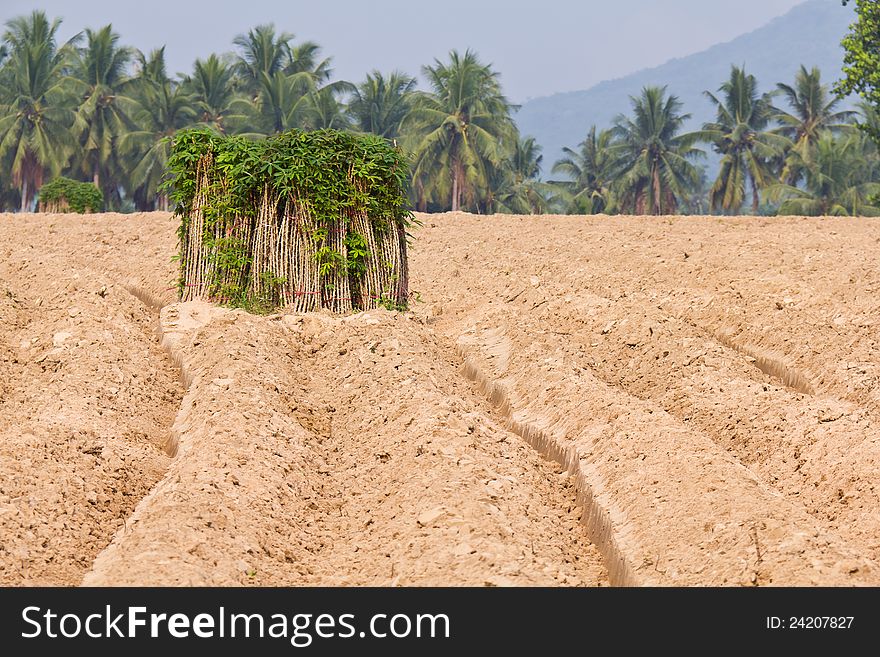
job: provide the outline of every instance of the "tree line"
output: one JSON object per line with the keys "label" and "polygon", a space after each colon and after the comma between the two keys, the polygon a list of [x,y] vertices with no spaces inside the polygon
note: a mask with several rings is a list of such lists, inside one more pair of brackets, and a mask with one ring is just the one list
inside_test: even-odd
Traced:
{"label": "tree line", "polygon": [[[595,125],[576,149],[564,148],[565,157],[554,164],[553,172],[565,175],[563,200],[566,212],[624,214],[716,213],[733,214],[741,212],[816,215],[880,215],[880,155],[876,144],[870,137],[880,126],[877,110],[869,103],[859,103],[857,112],[837,109],[842,99],[821,82],[819,69],[800,68],[792,85],[779,83],[773,92],[759,94],[757,80],[740,67],[733,66],[729,77],[716,92],[704,92],[716,109],[716,119],[691,132],[681,130],[691,115],[682,113],[681,102],[662,87],[647,87],[632,102],[632,116],[619,116],[610,128],[598,132]],[[697,146],[705,144],[721,156],[716,179],[709,181],[698,163],[707,153]]]}
{"label": "tree line", "polygon": [[[225,134],[257,138],[295,128],[309,130],[332,128],[381,135],[412,155],[411,202],[421,211],[463,210],[482,213],[685,213],[757,211],[805,214],[878,214],[880,159],[876,146],[856,124],[879,130],[878,115],[871,105],[861,104],[859,112],[839,111],[839,98],[820,80],[819,71],[802,68],[792,86],[780,83],[772,93],[759,95],[756,79],[737,66],[718,91],[706,94],[717,109],[717,119],[696,131],[683,131],[690,117],[664,87],[647,87],[632,102],[631,114],[619,116],[608,129],[590,128],[584,140],[551,166],[552,181],[541,180],[542,153],[534,138],[521,135],[513,118],[517,108],[504,95],[498,72],[471,51],[456,52],[421,69],[428,89],[418,89],[416,78],[403,72],[371,72],[359,84],[334,79],[330,58],[323,57],[319,46],[264,24],[234,38],[232,52],[196,60],[189,75],[169,76],[163,47],[144,53],[123,44],[111,25],[83,31],[65,43],[58,43],[59,22],[38,11],[7,22],[0,53],[0,208],[32,209],[43,183],[59,175],[94,183],[103,193],[108,210],[168,209],[162,187],[172,136],[183,127],[204,126]],[[720,171],[715,181],[707,181],[702,144],[721,155]]]}
{"label": "tree line", "polygon": [[374,70],[359,84],[332,79],[331,59],[322,57],[317,43],[295,41],[292,34],[277,31],[272,25],[260,25],[234,38],[234,52],[196,60],[190,73],[177,78],[167,72],[164,47],[145,53],[122,44],[111,26],[85,30],[65,43],[58,43],[59,19],[50,20],[42,10],[7,22],[0,54],[0,207],[30,209],[43,182],[60,175],[95,183],[101,189],[109,209],[167,209],[168,202],[161,189],[170,147],[167,138],[186,127],[207,126],[220,133],[257,138],[296,128],[307,130],[329,128],[373,133],[394,141],[413,156],[413,204],[422,210],[467,209],[481,212],[529,210],[530,184],[538,170],[519,170],[534,164],[535,141],[521,139],[511,115],[515,108],[502,93],[498,73],[472,53],[451,52],[448,60],[422,68],[431,89],[419,91],[415,77],[396,71],[386,74]]}

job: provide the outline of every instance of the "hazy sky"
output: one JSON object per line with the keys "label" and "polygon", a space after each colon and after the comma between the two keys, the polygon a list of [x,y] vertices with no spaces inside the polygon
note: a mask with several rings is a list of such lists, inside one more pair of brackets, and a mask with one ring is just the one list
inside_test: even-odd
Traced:
{"label": "hazy sky", "polygon": [[0,0],[0,22],[39,8],[64,19],[60,34],[65,40],[84,27],[99,27],[111,21],[125,43],[147,50],[164,44],[170,72],[189,72],[194,58],[231,50],[233,37],[260,23],[274,22],[277,28],[321,44],[324,56],[333,56],[335,77],[358,81],[373,67],[385,72],[395,68],[417,75],[422,65],[445,57],[449,50],[472,48],[501,72],[505,91],[516,102],[556,92],[584,89],[595,83],[698,51],[758,27],[796,5],[803,0],[433,0],[234,0],[193,1],[177,0]]}

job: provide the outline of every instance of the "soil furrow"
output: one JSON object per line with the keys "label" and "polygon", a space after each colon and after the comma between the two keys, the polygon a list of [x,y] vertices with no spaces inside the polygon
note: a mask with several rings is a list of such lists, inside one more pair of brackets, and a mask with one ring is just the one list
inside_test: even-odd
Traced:
{"label": "soil furrow", "polygon": [[[167,213],[135,216],[0,216],[0,583],[43,584],[86,584],[378,585],[877,584],[880,549],[876,473],[880,465],[880,339],[877,335],[880,223],[861,219],[646,217],[477,217],[464,214],[424,215],[411,249],[412,312],[259,317],[202,303],[174,304],[175,222]],[[173,359],[164,356],[153,334],[155,310],[162,307],[162,338]]]}
{"label": "soil furrow", "polygon": [[[794,505],[808,511],[823,530],[843,540],[843,546],[875,560],[878,555],[876,507],[878,502],[873,482],[880,455],[869,394],[855,397],[822,373],[835,368],[822,359],[858,344],[852,340],[812,344],[813,361],[805,361],[795,347],[806,338],[802,324],[779,324],[779,320],[795,319],[787,309],[796,305],[785,286],[793,279],[784,266],[775,268],[773,277],[744,278],[736,256],[741,234],[765,227],[742,219],[732,227],[701,219],[544,218],[541,223],[518,217],[496,217],[489,232],[481,219],[464,215],[432,216],[413,252],[417,263],[414,284],[428,304],[421,310],[453,340],[461,332],[492,334],[505,325],[512,344],[507,349],[533,354],[535,389],[527,402],[539,410],[542,389],[538,372],[546,369],[547,387],[558,378],[577,380],[586,372],[664,411],[727,450],[760,477],[763,483],[785,494]],[[713,334],[725,325],[716,318],[741,314],[734,326],[764,322],[767,312],[754,313],[748,300],[769,298],[776,329],[761,333],[777,342],[752,341],[748,330],[725,348]],[[853,238],[839,246],[846,249],[875,227],[856,221],[847,226]],[[811,292],[814,306],[834,309],[837,299],[821,297],[819,284]],[[494,259],[478,267],[472,266],[484,251],[492,251]],[[726,279],[738,281],[733,298],[724,291]],[[767,281],[769,290],[749,294]],[[697,245],[701,231],[712,236]],[[810,273],[798,272],[809,282]],[[854,307],[865,303],[853,298]]]}
{"label": "soil furrow", "polygon": [[179,357],[191,383],[175,426],[181,448],[166,477],[138,508],[127,527],[98,558],[86,584],[415,585],[600,585],[608,582],[601,559],[581,528],[573,489],[565,478],[489,417],[463,381],[426,340],[424,325],[382,310],[346,318],[325,315],[258,317],[192,303],[170,306],[163,311],[164,341]]}
{"label": "soil furrow", "polygon": [[159,348],[153,330],[154,318],[105,271],[81,265],[63,234],[53,233],[38,247],[23,237],[38,226],[38,218],[16,218],[16,227],[0,221],[0,242],[7,247],[0,269],[0,350],[4,373],[0,401],[0,583],[8,585],[70,585],[78,583],[94,558],[165,471],[169,458],[161,451],[181,396],[174,369]]}

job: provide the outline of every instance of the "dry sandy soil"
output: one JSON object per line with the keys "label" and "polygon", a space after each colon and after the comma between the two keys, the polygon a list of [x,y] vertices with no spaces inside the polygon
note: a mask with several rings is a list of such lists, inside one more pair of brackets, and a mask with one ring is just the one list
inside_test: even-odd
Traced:
{"label": "dry sandy soil", "polygon": [[201,302],[173,303],[175,224],[167,214],[141,215],[0,215],[0,584],[313,585],[877,585],[880,581],[880,522],[877,475],[880,464],[880,222],[860,219],[645,217],[479,217],[463,214],[423,215],[411,249],[412,309],[407,312],[254,316]]}

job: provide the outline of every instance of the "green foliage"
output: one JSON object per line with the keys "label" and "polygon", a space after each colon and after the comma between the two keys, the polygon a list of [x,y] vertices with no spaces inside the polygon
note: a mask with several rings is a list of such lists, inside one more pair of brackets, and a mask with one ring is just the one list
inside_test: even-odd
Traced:
{"label": "green foliage", "polygon": [[[335,290],[340,276],[351,281],[353,291],[368,273],[371,254],[368,238],[353,227],[357,217],[366,217],[373,236],[396,235],[411,225],[413,218],[407,204],[408,161],[402,151],[380,137],[327,130],[308,132],[293,130],[255,142],[239,136],[226,137],[206,129],[180,131],[170,141],[167,176],[161,191],[167,192],[181,220],[179,235],[182,247],[188,239],[197,239],[210,262],[208,287],[212,295],[236,306],[279,305],[288,277],[271,272],[250,272],[254,265],[254,252],[274,248],[253,240],[290,238],[289,233],[271,238],[255,237],[257,228],[249,229],[249,243],[232,232],[242,230],[242,224],[279,227],[287,220],[297,224],[288,230],[308,230],[308,251],[327,292]],[[180,262],[181,272],[187,272],[193,255],[183,247]],[[190,236],[193,218],[200,217],[202,235]],[[260,284],[251,284],[256,276]]]}
{"label": "green foliage", "polygon": [[815,67],[809,71],[802,65],[796,75],[794,86],[778,82],[777,89],[784,96],[791,108],[792,112],[774,107],[775,119],[781,126],[772,131],[787,138],[792,144],[785,160],[781,177],[788,184],[795,185],[800,182],[804,174],[804,169],[799,162],[809,162],[818,141],[825,131],[830,131],[836,134],[851,127],[852,111],[834,111],[842,99],[829,93],[829,88],[821,83],[821,75],[819,69]]}
{"label": "green foliage", "polygon": [[513,153],[518,135],[511,114],[514,108],[503,94],[497,71],[481,62],[476,53],[469,50],[462,54],[452,50],[447,64],[436,59],[434,66],[423,67],[423,72],[431,85],[432,93],[418,93],[402,127],[407,139],[403,141],[414,154],[414,189],[420,209],[426,209],[429,201],[443,209],[479,209],[491,187],[492,170],[501,168]]}
{"label": "green foliage", "polygon": [[82,214],[99,212],[103,210],[104,198],[102,193],[94,184],[79,182],[63,177],[59,177],[42,186],[39,193],[39,199],[41,207],[44,211],[70,211]]}
{"label": "green foliage", "polygon": [[577,150],[567,147],[563,149],[564,156],[553,165],[552,172],[556,174],[563,174],[568,180],[551,181],[559,192],[559,198],[566,212],[573,214],[589,214],[610,213],[615,210],[615,201],[612,190],[612,183],[619,177],[621,165],[612,131],[607,129],[597,133],[596,125],[590,127],[586,140],[580,143]]}
{"label": "green foliage", "polygon": [[499,167],[491,167],[490,188],[491,204],[486,206],[488,211],[513,214],[539,214],[547,212],[549,208],[550,185],[539,180],[542,159],[541,148],[532,137],[516,138],[509,155]]}
{"label": "green foliage", "polygon": [[76,151],[74,99],[71,83],[75,80],[63,74],[75,40],[58,47],[56,37],[61,21],[57,19],[50,21],[44,12],[38,10],[25,17],[16,18],[7,22],[3,39],[8,46],[8,58],[0,72],[0,160],[5,168],[3,178],[10,178],[20,192],[21,211],[28,210],[35,193],[48,175],[59,175],[70,157]]}
{"label": "green foliage", "polygon": [[803,188],[779,183],[770,187],[767,192],[771,200],[782,200],[778,213],[785,215],[879,216],[880,212],[876,199],[880,191],[880,185],[877,181],[880,170],[876,155],[876,147],[865,134],[858,133],[837,137],[830,131],[825,131],[819,137],[810,159],[799,163],[806,173]]}
{"label": "green foliage", "polygon": [[766,94],[759,96],[757,80],[740,67],[732,66],[729,80],[720,86],[721,98],[707,91],[706,95],[716,108],[717,117],[715,122],[705,124],[700,134],[701,139],[711,142],[716,151],[722,155],[720,172],[709,193],[709,201],[712,209],[737,214],[745,201],[748,185],[752,192],[752,212],[757,213],[759,209],[759,192],[777,179],[772,164],[775,158],[780,158],[792,143],[781,134],[774,134],[766,130],[773,118],[774,112],[770,96]]}
{"label": "green foliage", "polygon": [[167,164],[168,176],[161,189],[168,192],[180,216],[186,217],[191,211],[197,185],[197,167],[201,158],[209,154],[214,157],[220,178],[214,182],[217,194],[209,199],[205,209],[207,228],[220,218],[250,212],[254,200],[267,185],[283,196],[295,194],[318,219],[319,227],[327,227],[328,223],[351,209],[365,211],[373,221],[409,225],[411,217],[405,194],[408,181],[408,162],[403,152],[390,146],[386,140],[372,135],[358,135],[330,130],[308,132],[293,130],[262,140],[251,141],[241,137],[224,137],[210,130],[197,129],[178,132],[171,141],[171,149]]}
{"label": "green foliage", "polygon": [[316,252],[314,257],[319,266],[319,272],[321,276],[326,278],[338,273],[347,260],[338,252],[328,246],[323,246]]}
{"label": "green foliage", "polygon": [[[836,85],[836,91],[841,94],[857,93],[876,109],[880,110],[880,4],[875,0],[855,0],[857,19],[850,27],[850,31],[841,43],[845,51],[843,72],[845,77]],[[865,126],[871,136],[880,144],[880,132]],[[843,0],[843,4],[848,4],[849,0]]]}
{"label": "green foliage", "polygon": [[77,49],[73,58],[73,68],[82,98],[77,111],[77,121],[80,131],[78,138],[81,147],[75,158],[83,175],[93,179],[101,189],[110,205],[118,206],[118,182],[113,180],[112,172],[119,166],[118,138],[132,127],[130,114],[133,109],[133,101],[122,92],[127,82],[126,70],[134,56],[133,48],[119,46],[119,35],[113,32],[111,24],[99,30],[85,29],[86,47]]}
{"label": "green foliage", "polygon": [[371,254],[365,237],[355,232],[348,232],[346,236],[345,241],[347,256],[347,271],[355,276],[361,276],[366,273],[367,269],[366,261]]}
{"label": "green foliage", "polygon": [[617,195],[625,212],[643,214],[671,214],[677,210],[678,199],[699,182],[699,171],[691,162],[704,153],[694,146],[698,136],[693,133],[681,134],[681,129],[691,115],[681,113],[682,105],[676,96],[666,94],[666,87],[645,87],[639,97],[631,99],[633,106],[633,117],[618,116],[611,132],[617,140],[616,149],[620,155],[621,175],[615,184],[618,188]]}
{"label": "green foliage", "polygon": [[375,70],[368,74],[365,80],[354,89],[352,99],[349,105],[349,112],[352,116],[355,125],[359,130],[389,138],[396,138],[400,132],[400,126],[411,108],[411,103],[416,83],[415,79],[398,71],[392,72],[387,78],[380,72]]}
{"label": "green foliage", "polygon": [[393,312],[402,312],[407,310],[407,304],[397,302],[387,297],[383,296],[379,300],[378,305],[386,310]]}
{"label": "green foliage", "polygon": [[163,48],[152,51],[148,56],[138,55],[140,72],[133,82],[133,98],[136,105],[133,113],[134,127],[119,138],[119,150],[129,163],[127,181],[134,194],[136,200],[141,196],[152,200],[154,208],[168,210],[167,197],[161,193],[159,188],[164,176],[169,144],[165,138],[171,136],[178,130],[192,124],[198,114],[183,86],[169,79],[167,75]]}
{"label": "green foliage", "polygon": [[[0,208],[29,210],[44,181],[60,175],[95,182],[103,192],[105,207],[126,211],[168,209],[173,204],[160,187],[171,152],[171,137],[180,130],[200,126],[241,140],[217,146],[218,170],[211,173],[206,231],[251,204],[261,181],[279,192],[274,213],[294,212],[284,205],[310,167],[323,167],[318,184],[299,195],[306,205],[295,212],[315,213],[324,225],[310,226],[314,243],[310,264],[328,274],[356,276],[375,259],[384,271],[387,259],[363,225],[328,234],[332,218],[362,211],[386,224],[401,210],[380,197],[389,187],[370,179],[375,173],[337,170],[346,156],[332,157],[335,148],[359,149],[353,142],[343,148],[327,137],[280,137],[287,130],[351,129],[397,141],[412,155],[412,163],[397,162],[402,184],[411,177],[412,202],[421,210],[528,213],[555,211],[594,213],[694,211],[738,212],[751,201],[752,212],[774,209],[759,205],[759,195],[778,183],[804,189],[822,135],[830,130],[838,140],[848,135],[854,120],[880,144],[880,2],[855,0],[857,19],[843,43],[846,53],[845,78],[833,89],[840,94],[858,92],[865,100],[858,119],[838,108],[838,100],[821,82],[818,71],[802,67],[792,82],[775,85],[773,94],[760,95],[756,79],[737,68],[716,95],[710,95],[718,117],[696,135],[723,156],[717,178],[702,181],[690,135],[680,134],[682,109],[659,94],[645,96],[611,130],[595,130],[551,168],[564,179],[548,184],[540,179],[540,145],[519,132],[513,119],[516,108],[505,96],[499,72],[473,52],[456,52],[424,68],[425,90],[408,73],[372,71],[358,84],[333,79],[331,64],[317,45],[264,25],[245,31],[231,42],[231,51],[196,60],[189,76],[169,76],[162,47],[145,54],[123,44],[111,25],[82,31],[65,44],[58,41],[60,21],[39,10],[8,21],[0,33]],[[258,267],[257,287],[248,298],[270,293],[274,287],[235,236],[212,233],[208,258],[232,275]],[[855,158],[865,156],[863,171],[875,171],[876,153],[856,150]],[[232,300],[231,281],[222,280],[215,289]],[[314,254],[325,246],[344,257],[320,256]],[[375,300],[383,292],[372,287],[360,291]],[[178,195],[185,203],[187,182],[180,178]],[[276,134],[278,140],[265,144],[253,140]],[[382,158],[365,152],[366,160]]]}

